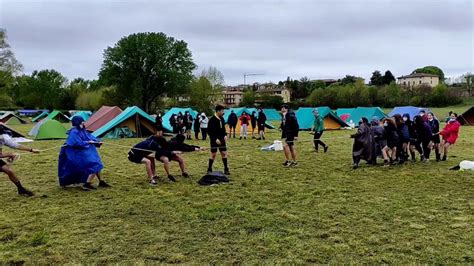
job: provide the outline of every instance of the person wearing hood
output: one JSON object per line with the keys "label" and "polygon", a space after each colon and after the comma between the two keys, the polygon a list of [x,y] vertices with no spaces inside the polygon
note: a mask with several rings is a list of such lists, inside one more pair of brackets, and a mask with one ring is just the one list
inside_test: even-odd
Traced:
{"label": "person wearing hood", "polygon": [[369,126],[368,125],[368,119],[364,117],[360,120],[358,129],[356,133],[349,137],[354,138],[353,151],[352,153],[353,157],[353,169],[357,169],[359,166],[360,160],[363,159],[369,162],[372,161],[372,138]]}
{"label": "person wearing hood", "polygon": [[29,196],[33,196],[34,194],[33,192],[25,188],[21,183],[18,177],[11,167],[7,162],[13,162],[17,156],[15,153],[11,153],[3,152],[3,146],[6,146],[10,148],[24,151],[28,151],[34,153],[39,153],[39,150],[30,148],[20,144],[16,143],[12,138],[12,132],[6,128],[2,125],[0,125],[0,171],[6,174],[9,178],[12,183],[14,183],[18,190],[19,195]]}
{"label": "person wearing hood", "polygon": [[430,161],[429,160],[430,154],[429,144],[431,140],[432,136],[432,132],[430,126],[424,121],[422,117],[418,115],[414,117],[414,126],[417,133],[418,140],[421,144],[421,145],[423,152],[421,157],[421,161],[426,162]]}
{"label": "person wearing hood", "polygon": [[265,130],[266,122],[267,118],[261,106],[258,110],[257,126],[259,137],[256,139],[259,140],[265,140]]}
{"label": "person wearing hood", "polygon": [[439,136],[440,130],[440,125],[439,121],[434,115],[432,112],[429,112],[427,116],[428,118],[428,122],[427,122],[431,129],[432,133],[430,149],[434,149],[436,157],[436,161],[440,161],[441,159],[439,148],[440,144],[440,134]]}
{"label": "person wearing hood", "polygon": [[99,187],[110,187],[102,178],[100,173],[103,168],[103,165],[100,157],[97,151],[97,147],[101,147],[103,143],[86,130],[84,124],[84,119],[80,116],[74,116],[71,121],[73,126],[68,132],[68,137],[65,143],[62,147],[60,151],[58,163],[58,168],[59,184],[63,187],[69,185],[83,183],[83,190],[92,190],[96,189],[91,183],[96,176],[99,181]]}
{"label": "person wearing hood", "polygon": [[372,156],[370,161],[370,164],[376,165],[377,163],[377,157],[382,157],[382,148],[386,146],[386,141],[384,137],[384,128],[380,125],[380,121],[378,117],[374,116],[371,121],[370,130],[373,142],[372,145],[373,149],[372,150]]}
{"label": "person wearing hood", "polygon": [[440,134],[443,138],[442,144],[441,144],[443,152],[443,156],[441,160],[446,162],[447,158],[448,152],[450,146],[455,144],[456,141],[459,136],[460,123],[457,120],[457,115],[456,113],[452,113],[449,121],[440,133]]}
{"label": "person wearing hood", "polygon": [[199,121],[201,130],[202,140],[206,140],[207,136],[207,132],[208,124],[209,120],[205,113],[203,111],[199,117]]}
{"label": "person wearing hood", "polygon": [[324,125],[324,121],[322,117],[323,116],[320,116],[317,108],[316,107],[313,111],[314,119],[312,130],[314,134],[313,141],[315,150],[313,151],[318,152],[318,148],[320,144],[323,148],[325,153],[328,149],[328,145],[326,145],[321,139],[322,134],[323,134],[325,129]]}

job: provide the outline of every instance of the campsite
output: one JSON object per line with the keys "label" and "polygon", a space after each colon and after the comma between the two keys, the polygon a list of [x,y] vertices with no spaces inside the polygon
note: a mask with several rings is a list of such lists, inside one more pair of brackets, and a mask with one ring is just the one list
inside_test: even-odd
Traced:
{"label": "campsite", "polygon": [[[137,142],[138,138],[119,138],[105,139],[105,144],[99,149],[104,165],[103,175],[113,187],[85,193],[78,187],[60,188],[57,182],[57,165],[58,151],[64,140],[35,140],[30,146],[48,151],[36,155],[24,154],[14,166],[20,176],[37,194],[32,198],[17,197],[7,182],[0,182],[2,213],[0,239],[0,252],[3,261],[14,263],[64,263],[68,262],[97,263],[129,262],[192,263],[224,262],[231,263],[404,263],[415,262],[444,263],[448,262],[463,263],[472,262],[472,201],[474,176],[473,172],[454,172],[447,169],[463,159],[474,157],[474,126],[462,126],[460,141],[452,151],[452,158],[445,162],[416,163],[384,169],[380,167],[362,167],[355,172],[351,168],[351,140],[348,136],[355,130],[329,130],[324,137],[330,146],[328,153],[312,153],[312,136],[305,131],[301,131],[298,145],[301,166],[293,169],[281,168],[282,152],[261,152],[259,147],[280,138],[278,129],[270,129],[266,141],[230,139],[229,155],[232,172],[230,184],[201,187],[196,182],[204,173],[208,152],[193,152],[185,155],[191,177],[186,179],[178,175],[179,169],[175,163],[171,171],[177,174],[178,182],[172,183],[162,177],[155,188],[147,184],[143,166],[130,163],[126,156],[129,147]],[[97,135],[109,134],[121,120],[125,126],[131,113],[142,113],[133,107],[108,118],[103,129]],[[463,106],[452,108],[431,108],[440,118],[450,109],[461,113],[468,108]],[[34,124],[14,125],[14,128],[26,136]],[[208,146],[208,141],[192,140],[191,144]],[[148,123],[145,115],[137,120]],[[384,110],[387,115],[392,110]]]}

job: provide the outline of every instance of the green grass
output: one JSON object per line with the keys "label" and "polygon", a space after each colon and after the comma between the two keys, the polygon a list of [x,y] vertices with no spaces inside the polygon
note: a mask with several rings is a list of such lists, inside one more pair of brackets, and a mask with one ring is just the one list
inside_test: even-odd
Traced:
{"label": "green grass", "polygon": [[[297,144],[301,166],[294,169],[282,168],[283,156],[282,152],[262,152],[258,150],[263,142],[230,140],[231,183],[212,187],[201,187],[195,183],[205,172],[208,152],[189,153],[185,156],[192,178],[170,183],[163,178],[157,187],[147,185],[144,167],[130,163],[126,157],[127,149],[108,144],[132,145],[138,139],[108,140],[100,152],[105,166],[103,174],[114,188],[87,192],[75,188],[61,189],[57,182],[57,150],[35,155],[25,155],[13,166],[25,185],[38,194],[32,198],[19,197],[11,183],[5,178],[0,184],[0,263],[112,263],[116,262],[199,263],[399,263],[473,263],[474,179],[474,172],[454,172],[447,169],[463,159],[474,159],[474,127],[462,127],[459,142],[453,147],[449,161],[411,164],[388,168],[364,166],[354,172],[351,168],[351,131],[328,131],[324,135],[330,147],[329,153],[312,153],[311,135],[301,131],[301,143]],[[36,141],[31,146],[43,149],[60,145],[64,141]],[[275,130],[269,135],[270,140],[277,139],[279,134]],[[172,172],[179,176],[179,168],[173,163]],[[30,126],[17,127],[24,133]],[[222,163],[218,160],[215,168],[222,169]],[[158,163],[161,176],[164,171]],[[192,141],[204,145],[208,143]]]}

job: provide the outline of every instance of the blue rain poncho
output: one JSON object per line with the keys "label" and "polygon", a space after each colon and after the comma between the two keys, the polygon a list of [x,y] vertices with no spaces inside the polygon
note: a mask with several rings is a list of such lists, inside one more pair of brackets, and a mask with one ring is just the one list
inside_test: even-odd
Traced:
{"label": "blue rain poncho", "polygon": [[103,165],[96,149],[96,145],[87,142],[92,141],[99,142],[99,139],[96,138],[82,127],[83,118],[79,116],[72,117],[73,128],[68,131],[68,137],[64,145],[60,151],[58,165],[59,186],[64,186],[74,184],[85,183],[89,175],[92,174],[98,173],[103,169]]}

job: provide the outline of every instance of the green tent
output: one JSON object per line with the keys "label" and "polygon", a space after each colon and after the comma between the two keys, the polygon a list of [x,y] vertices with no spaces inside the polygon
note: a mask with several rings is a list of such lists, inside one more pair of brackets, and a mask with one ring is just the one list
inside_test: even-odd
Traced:
{"label": "green tent", "polygon": [[33,117],[32,122],[37,122],[46,117],[49,115],[49,111],[43,111],[43,112],[34,118]]}
{"label": "green tent", "polygon": [[194,120],[198,114],[199,113],[195,110],[191,108],[185,108],[177,107],[173,107],[164,114],[162,118],[163,127],[168,131],[173,133],[173,129],[169,121],[172,115],[175,114],[177,115],[180,112],[184,115],[187,110],[193,118]]}
{"label": "green tent", "polygon": [[324,125],[326,129],[338,129],[348,126],[345,122],[338,117],[329,107],[325,106],[321,107],[302,107],[298,109],[295,113],[301,130],[310,130],[314,123],[314,118],[313,109],[317,109],[320,116],[322,116],[324,120]]}
{"label": "green tent", "polygon": [[49,119],[43,119],[43,120],[36,124],[31,130],[28,134],[28,135],[33,136],[34,140],[55,139],[66,139],[67,137],[66,133],[67,129],[59,122],[55,120]]}
{"label": "green tent", "polygon": [[282,115],[275,109],[263,109],[263,111],[266,116],[268,121],[281,121],[282,117]]}
{"label": "green tent", "polygon": [[[142,137],[149,136],[155,133],[155,119],[139,108],[139,107],[134,106],[132,107],[128,107],[120,114],[103,126],[92,133],[96,137],[104,137],[109,136],[108,133],[115,130],[117,128],[124,128],[126,127],[133,132],[135,137]],[[118,137],[121,135],[114,135],[113,133],[109,135],[112,137]]]}
{"label": "green tent", "polygon": [[386,117],[388,117],[387,116],[380,107],[359,107],[355,108],[341,108],[336,110],[336,112],[337,116],[343,120],[348,123],[352,121],[356,126],[362,117],[366,117],[369,121],[374,117],[378,117],[378,119],[382,119]]}
{"label": "green tent", "polygon": [[133,131],[132,131],[127,127],[116,127],[116,128],[110,131],[106,134],[105,134],[103,138],[115,139],[122,138],[131,138],[136,137],[136,136]]}
{"label": "green tent", "polygon": [[54,111],[50,113],[47,117],[47,119],[53,120],[53,119],[63,123],[68,123],[70,121],[69,117],[65,115],[59,111],[54,110]]}

